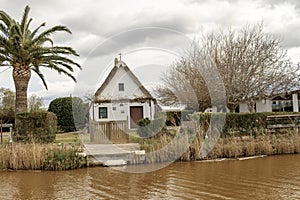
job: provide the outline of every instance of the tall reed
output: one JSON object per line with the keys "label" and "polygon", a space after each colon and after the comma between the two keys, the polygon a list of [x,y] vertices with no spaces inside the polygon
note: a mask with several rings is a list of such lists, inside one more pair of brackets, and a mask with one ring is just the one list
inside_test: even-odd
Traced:
{"label": "tall reed", "polygon": [[28,169],[33,170],[40,169],[42,164],[42,160],[44,159],[44,155],[45,149],[53,148],[49,145],[29,144],[24,144],[12,143],[12,144],[1,147],[0,148],[0,165],[2,169],[8,169],[21,170]]}
{"label": "tall reed", "polygon": [[48,170],[59,170],[72,169],[82,167],[84,161],[83,157],[79,155],[77,149],[71,146],[63,146],[55,144],[38,144],[34,143],[30,144],[18,143],[13,143],[0,147],[0,168],[3,170],[7,169],[18,170],[39,170],[43,169]]}
{"label": "tall reed", "polygon": [[[153,138],[149,138],[141,142],[141,148],[147,152],[146,157],[146,163],[164,162],[169,161],[174,161],[175,157],[179,160],[184,161],[205,159],[228,158],[234,158],[251,156],[264,155],[291,154],[300,153],[300,136],[297,131],[291,130],[288,132],[279,134],[262,132],[253,136],[253,134],[249,134],[249,136],[240,136],[232,134],[232,136],[220,137],[210,152],[204,158],[200,156],[200,150],[205,138],[205,133],[199,128],[192,142],[189,141],[190,139],[188,134],[176,133],[181,136],[171,136],[167,134],[160,135],[159,137]],[[177,155],[180,151],[182,155]]]}

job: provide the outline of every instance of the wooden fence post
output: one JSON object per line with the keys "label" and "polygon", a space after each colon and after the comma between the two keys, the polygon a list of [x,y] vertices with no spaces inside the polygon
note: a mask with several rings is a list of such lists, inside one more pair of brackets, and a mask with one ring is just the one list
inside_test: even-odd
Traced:
{"label": "wooden fence post", "polygon": [[89,128],[90,134],[90,142],[94,142],[94,133],[95,129],[94,131],[95,127],[93,123],[94,122],[90,122],[89,126],[91,127]]}

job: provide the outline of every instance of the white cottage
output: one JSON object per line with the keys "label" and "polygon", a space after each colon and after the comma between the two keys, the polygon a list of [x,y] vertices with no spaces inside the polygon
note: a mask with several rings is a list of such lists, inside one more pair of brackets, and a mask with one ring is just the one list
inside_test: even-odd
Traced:
{"label": "white cottage", "polygon": [[136,122],[142,118],[146,118],[153,119],[157,108],[157,102],[146,89],[132,72],[126,64],[126,63],[121,60],[115,59],[114,66],[113,68],[99,89],[96,91],[94,101],[91,106],[90,111],[91,119],[95,121],[107,122],[114,121],[128,121],[128,127],[132,129],[136,128]]}
{"label": "white cottage", "polygon": [[[258,112],[299,112],[300,110],[300,90],[295,90],[294,92],[282,94],[277,96],[272,99],[267,99],[257,100],[255,103],[255,111]],[[242,113],[245,112],[250,112],[246,103],[241,103],[238,108],[238,112]]]}

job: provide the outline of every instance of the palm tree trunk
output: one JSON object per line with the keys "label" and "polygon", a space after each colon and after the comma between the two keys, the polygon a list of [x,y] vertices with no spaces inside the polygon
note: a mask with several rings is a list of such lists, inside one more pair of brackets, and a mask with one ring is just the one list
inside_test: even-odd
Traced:
{"label": "palm tree trunk", "polygon": [[29,66],[23,65],[18,67],[13,67],[13,78],[15,86],[16,94],[15,108],[16,113],[21,112],[26,112],[27,110],[27,93],[28,85],[31,75],[31,71]]}

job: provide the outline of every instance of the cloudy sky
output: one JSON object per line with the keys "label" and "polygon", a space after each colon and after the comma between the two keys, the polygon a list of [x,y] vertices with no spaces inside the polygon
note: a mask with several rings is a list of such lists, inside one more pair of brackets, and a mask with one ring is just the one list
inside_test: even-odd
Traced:
{"label": "cloudy sky", "polygon": [[[204,33],[229,27],[238,28],[246,24],[255,24],[264,21],[265,32],[274,35],[282,40],[282,48],[288,50],[288,54],[294,63],[300,62],[300,0],[255,0],[251,1],[239,0],[159,0],[124,0],[120,1],[114,0],[107,1],[97,0],[49,0],[45,1],[37,0],[22,1],[0,0],[0,9],[5,11],[15,18],[20,19],[26,4],[31,7],[30,15],[33,19],[32,29],[45,21],[48,27],[61,24],[71,29],[72,35],[58,33],[53,37],[57,45],[65,45],[72,46],[81,56],[74,59],[84,67],[82,71],[76,70],[75,75],[78,80],[76,84],[68,78],[48,70],[44,70],[49,90],[45,89],[37,76],[33,75],[30,83],[28,92],[44,98],[46,104],[56,97],[91,93],[97,89],[112,67],[114,58],[121,52],[122,58],[138,77],[143,84],[150,87],[156,84],[169,65],[181,55],[192,39],[199,37]],[[13,81],[11,77],[12,70],[1,67],[0,72],[0,87],[6,87],[14,89]]]}

